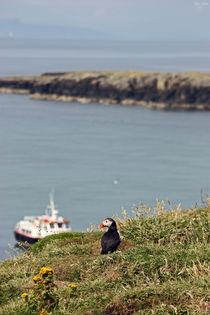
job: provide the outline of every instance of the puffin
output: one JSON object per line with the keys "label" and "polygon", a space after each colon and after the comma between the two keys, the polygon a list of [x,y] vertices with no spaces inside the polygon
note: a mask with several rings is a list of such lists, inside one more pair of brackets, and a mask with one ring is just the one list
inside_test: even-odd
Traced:
{"label": "puffin", "polygon": [[120,234],[118,230],[117,229],[116,223],[113,219],[109,218],[107,218],[100,224],[100,228],[107,227],[108,227],[108,231],[102,236],[101,242],[101,246],[102,250],[101,249],[101,254],[108,254],[109,252],[113,253],[117,248],[119,245],[121,241]]}

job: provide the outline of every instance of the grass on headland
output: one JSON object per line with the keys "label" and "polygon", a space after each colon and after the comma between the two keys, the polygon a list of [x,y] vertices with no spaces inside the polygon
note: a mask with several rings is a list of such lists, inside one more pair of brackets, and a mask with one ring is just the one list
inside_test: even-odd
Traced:
{"label": "grass on headland", "polygon": [[[100,244],[101,232],[76,233],[66,233],[47,237],[31,247],[30,251],[12,260],[6,260],[0,266],[0,314],[13,314],[18,315],[35,314],[20,295],[34,288],[32,278],[37,275],[42,267],[51,267],[54,272],[54,279],[58,301],[55,307],[51,310],[50,314],[202,314],[207,314],[210,304],[208,296],[210,282],[209,271],[209,261],[210,253],[208,244],[209,240],[209,229],[208,222],[210,211],[210,206],[200,209],[181,211],[179,207],[166,213],[164,203],[158,203],[155,209],[148,208],[142,204],[135,209],[134,219],[128,218],[124,211],[124,219],[118,219],[118,224],[123,240],[118,251],[113,254],[100,256]],[[69,291],[68,283],[73,283],[77,285],[77,291],[72,295]]]}

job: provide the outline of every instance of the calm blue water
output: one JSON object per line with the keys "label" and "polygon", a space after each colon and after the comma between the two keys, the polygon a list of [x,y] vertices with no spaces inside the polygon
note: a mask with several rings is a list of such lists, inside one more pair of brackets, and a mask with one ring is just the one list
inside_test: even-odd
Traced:
{"label": "calm blue water", "polygon": [[[22,95],[0,95],[0,250],[0,258],[6,257],[4,253],[8,243],[14,244],[13,232],[14,224],[25,215],[42,214],[48,202],[48,195],[52,188],[55,192],[55,201],[63,216],[70,219],[73,230],[85,230],[92,223],[99,223],[106,217],[121,212],[121,207],[125,207],[128,211],[141,200],[147,203],[154,203],[155,199],[168,199],[173,203],[181,202],[183,208],[192,207],[196,202],[200,203],[200,188],[210,195],[210,112],[186,111],[166,112],[132,106],[68,103],[32,100]],[[0,54],[2,65],[0,75],[23,74],[37,74],[47,71],[93,69],[130,69],[165,70],[163,60],[167,61],[167,72],[176,69],[189,70],[190,61],[185,65],[186,56],[190,49],[185,42],[180,50],[180,43],[171,46],[166,42],[165,59],[160,57],[163,47],[158,43],[148,43],[143,52],[139,50],[142,44],[133,42],[133,52],[128,47],[128,43],[112,43],[80,42],[68,43],[60,41],[60,45],[56,42],[9,41],[0,40],[4,44]],[[189,53],[195,62],[191,63],[191,70],[208,70],[209,64],[203,67],[209,56],[206,49],[208,42],[201,48],[190,42],[189,46],[195,48]],[[151,64],[142,62],[149,58]],[[119,181],[117,185],[113,184],[115,180]],[[154,47],[158,50],[155,56]],[[174,52],[171,57],[169,50]],[[117,46],[125,48],[118,50]],[[146,51],[151,54],[148,58]]]}
{"label": "calm blue water", "polygon": [[34,40],[0,39],[0,76],[19,74],[23,74],[27,75],[34,74],[38,75],[44,72],[61,71],[92,70],[134,70],[157,71],[171,71],[175,72],[186,71],[197,71],[210,72],[210,41],[109,41],[94,41],[58,40]]}

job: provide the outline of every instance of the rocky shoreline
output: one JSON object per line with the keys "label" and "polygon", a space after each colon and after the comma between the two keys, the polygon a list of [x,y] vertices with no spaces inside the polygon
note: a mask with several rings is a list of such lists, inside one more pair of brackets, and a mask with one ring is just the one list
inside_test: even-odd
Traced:
{"label": "rocky shoreline", "polygon": [[75,101],[86,103],[94,102],[106,104],[114,104],[137,105],[161,109],[187,109],[210,110],[210,74],[197,72],[175,73],[154,72],[152,73],[147,72],[123,71],[86,71],[82,72],[45,73],[39,76],[19,76],[0,78],[0,93],[14,93],[29,94],[30,98],[38,99],[53,100],[70,102]]}

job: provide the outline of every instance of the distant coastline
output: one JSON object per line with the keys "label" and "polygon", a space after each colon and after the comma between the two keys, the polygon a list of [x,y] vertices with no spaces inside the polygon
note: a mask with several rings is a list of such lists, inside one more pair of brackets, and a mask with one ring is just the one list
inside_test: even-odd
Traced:
{"label": "distant coastline", "polygon": [[28,94],[31,98],[38,99],[53,100],[70,102],[75,101],[86,103],[94,102],[107,104],[139,105],[153,108],[170,110],[179,109],[187,109],[210,110],[210,74],[198,72],[172,73],[162,72],[120,71],[81,71],[77,72],[64,72],[48,73],[38,76],[19,76],[0,78],[0,93],[15,93]]}

